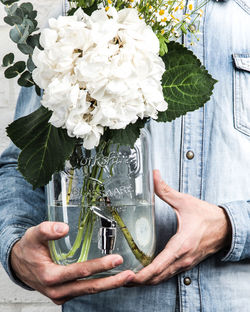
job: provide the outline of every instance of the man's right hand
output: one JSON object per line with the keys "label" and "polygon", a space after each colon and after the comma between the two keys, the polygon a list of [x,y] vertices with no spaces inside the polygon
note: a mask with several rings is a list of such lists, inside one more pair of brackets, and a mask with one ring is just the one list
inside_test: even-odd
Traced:
{"label": "man's right hand", "polygon": [[97,293],[103,291],[120,287],[134,280],[135,274],[131,271],[125,271],[113,276],[104,278],[88,279],[82,279],[97,273],[109,270],[121,264],[123,261],[122,257],[118,255],[111,255],[81,263],[77,263],[64,266],[53,263],[50,256],[48,248],[48,241],[58,239],[66,235],[68,231],[68,227],[65,223],[48,222],[44,222],[36,226],[28,229],[22,239],[16,243],[12,249],[11,256],[11,265],[13,270],[17,277],[27,285],[48,297],[55,303],[59,305],[75,297],[84,295]]}

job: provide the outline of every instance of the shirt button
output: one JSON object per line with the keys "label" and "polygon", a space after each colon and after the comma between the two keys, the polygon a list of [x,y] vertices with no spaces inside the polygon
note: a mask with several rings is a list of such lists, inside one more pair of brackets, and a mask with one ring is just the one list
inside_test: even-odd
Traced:
{"label": "shirt button", "polygon": [[184,284],[187,286],[191,284],[191,279],[189,277],[185,277],[184,280]]}
{"label": "shirt button", "polygon": [[189,159],[190,160],[194,158],[194,152],[190,150],[188,151],[187,151],[186,155],[187,159]]}

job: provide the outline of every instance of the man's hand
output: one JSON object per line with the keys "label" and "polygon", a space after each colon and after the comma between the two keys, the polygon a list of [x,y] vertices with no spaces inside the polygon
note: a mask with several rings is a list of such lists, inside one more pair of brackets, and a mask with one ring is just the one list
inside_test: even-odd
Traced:
{"label": "man's hand", "polygon": [[97,259],[87,261],[83,263],[77,263],[66,266],[63,266],[53,263],[50,257],[48,247],[48,240],[57,239],[66,235],[68,231],[68,227],[65,223],[44,222],[39,225],[28,229],[22,239],[16,243],[12,249],[11,256],[11,262],[12,268],[18,278],[24,282],[24,283],[48,297],[56,304],[61,304],[75,297],[83,295],[96,293],[107,290],[120,287],[132,281],[135,275],[132,271],[125,271],[115,276],[104,278],[79,280],[83,278],[89,277],[93,274],[111,269],[121,264],[124,260],[118,255],[112,255]]}
{"label": "man's hand", "polygon": [[210,255],[218,251],[230,243],[231,231],[231,225],[224,210],[217,206],[198,199],[194,197],[176,191],[171,188],[162,181],[158,170],[154,170],[154,177],[155,192],[160,198],[173,207],[176,213],[178,221],[178,229],[176,234],[171,238],[162,252],[155,258],[153,262],[138,273],[133,281],[132,285],[137,284],[157,284],[166,279],[170,278],[176,274],[190,269]]}

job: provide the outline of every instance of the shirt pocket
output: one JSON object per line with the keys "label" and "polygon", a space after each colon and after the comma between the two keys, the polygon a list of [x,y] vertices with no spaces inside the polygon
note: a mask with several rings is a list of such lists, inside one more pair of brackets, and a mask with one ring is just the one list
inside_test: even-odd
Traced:
{"label": "shirt pocket", "polygon": [[235,66],[234,75],[234,122],[235,128],[246,135],[250,136],[250,54],[234,54],[233,57]]}

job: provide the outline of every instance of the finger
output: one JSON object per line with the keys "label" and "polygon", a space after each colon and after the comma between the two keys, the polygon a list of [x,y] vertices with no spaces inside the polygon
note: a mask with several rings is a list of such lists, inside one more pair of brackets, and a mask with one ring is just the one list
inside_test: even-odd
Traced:
{"label": "finger", "polygon": [[93,294],[112,289],[121,287],[134,280],[135,274],[131,271],[124,271],[116,275],[103,278],[80,280],[64,284],[57,287],[51,287],[47,294],[52,300],[60,303],[63,298],[67,298],[63,301],[71,299],[75,297],[89,294]]}
{"label": "finger", "polygon": [[185,255],[185,252],[182,247],[184,241],[181,235],[177,234],[171,238],[163,251],[155,258],[151,264],[144,268],[138,273],[133,281],[134,283],[145,284],[150,283],[154,280],[158,278],[163,276],[163,274],[167,275],[167,271],[170,266],[171,270],[170,272],[176,268],[172,267],[175,263]]}
{"label": "finger", "polygon": [[46,243],[46,245],[49,240],[55,240],[60,238],[64,236],[68,233],[69,227],[68,225],[62,222],[50,222],[46,221],[36,226],[31,228],[27,231],[27,236],[28,234],[30,238],[36,242],[42,243],[42,244]]}
{"label": "finger", "polygon": [[162,180],[159,170],[155,170],[153,171],[154,183],[154,188],[156,195],[162,199],[164,201],[173,207],[177,206],[176,205],[176,201],[177,201],[182,198],[182,193],[179,192],[173,189]]}
{"label": "finger", "polygon": [[78,279],[85,278],[98,273],[102,272],[107,271],[116,267],[123,263],[122,257],[118,255],[110,255],[104,257],[86,261],[81,263],[76,263],[65,266],[58,265],[52,264],[53,268],[48,266],[47,271],[43,272],[43,276],[42,281],[45,285],[54,285],[76,280]]}

